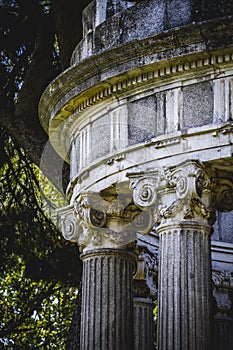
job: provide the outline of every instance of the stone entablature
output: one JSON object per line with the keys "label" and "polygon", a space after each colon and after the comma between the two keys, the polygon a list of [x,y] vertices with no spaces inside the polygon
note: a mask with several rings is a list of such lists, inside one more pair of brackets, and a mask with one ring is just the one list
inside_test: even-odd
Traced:
{"label": "stone entablature", "polygon": [[[126,98],[130,95],[130,98],[144,92],[147,95],[166,90],[175,88],[174,83],[179,87],[198,82],[227,76],[226,71],[232,68],[231,34],[233,30],[232,21],[226,18],[227,26],[227,31],[223,30],[221,21],[221,28],[213,24],[213,28],[206,29],[205,41],[200,33],[205,30],[201,27],[194,33],[186,28],[177,30],[173,32],[167,32],[168,38],[151,37],[139,42],[133,40],[125,48],[124,44],[116,49],[107,51],[102,55],[91,57],[70,68],[52,82],[44,94],[40,104],[40,116],[42,125],[51,135],[51,140],[59,152],[65,157],[69,152],[67,131],[73,126],[76,130],[73,119],[79,123],[85,116],[85,111],[89,114],[96,113],[105,107],[113,109],[112,102]],[[206,47],[206,41],[211,42],[209,35],[216,39],[220,42],[229,35],[228,47],[223,50],[217,49],[213,44],[210,49]],[[63,129],[62,138],[58,137],[60,128]],[[65,120],[67,124],[67,130],[62,125]],[[92,106],[96,106],[93,113]],[[189,123],[185,127],[189,127]]]}
{"label": "stone entablature", "polygon": [[[104,62],[100,62],[105,75],[100,82],[100,76],[95,76],[96,70],[89,60],[85,61],[79,65],[77,72],[75,66],[67,70],[59,77],[52,82],[43,95],[40,104],[40,118],[44,129],[52,133],[62,123],[66,121],[71,128],[74,122],[73,119],[78,119],[81,123],[86,110],[90,115],[101,112],[104,108],[115,109],[117,100],[123,100],[130,96],[130,100],[143,98],[143,94],[147,96],[157,92],[171,90],[204,81],[208,81],[232,76],[233,52],[231,48],[221,51],[213,51],[209,53],[201,52],[203,48],[198,46],[201,51],[187,53],[182,57],[180,52],[177,54],[180,58],[160,57],[151,57],[142,67],[135,57],[135,60],[129,54],[129,58],[132,62],[123,64],[122,73],[118,64],[117,71],[110,70],[107,77],[108,67],[104,67]],[[47,104],[48,100],[53,101],[53,104]],[[98,105],[93,112],[91,107]],[[93,59],[95,65],[98,58]],[[107,64],[109,58],[106,56]],[[156,51],[153,45],[152,49]]]}
{"label": "stone entablature", "polygon": [[[143,67],[144,73],[130,77],[118,76],[117,81],[110,79],[85,91],[80,95],[73,97],[77,92],[75,88],[62,95],[58,105],[46,104],[47,97],[59,97],[62,80],[65,82],[71,72],[69,71],[55,81],[47,91],[42,99],[41,106],[41,112],[48,113],[51,107],[50,124],[51,139],[58,151],[62,149],[62,153],[64,157],[70,153],[71,169],[71,182],[67,197],[73,190],[73,199],[83,189],[97,192],[119,181],[125,181],[127,172],[147,171],[158,166],[167,166],[167,158],[169,163],[176,164],[185,159],[199,159],[204,162],[213,162],[219,158],[219,146],[224,157],[229,159],[227,169],[231,160],[231,147],[229,142],[233,129],[231,119],[233,114],[231,101],[233,80],[233,74],[233,52],[224,50],[213,53],[207,58],[200,57],[193,61],[195,56],[184,56],[183,61],[179,58],[179,64],[174,61],[164,61],[164,67],[153,70],[153,66]],[[57,83],[58,87],[53,90]]]}

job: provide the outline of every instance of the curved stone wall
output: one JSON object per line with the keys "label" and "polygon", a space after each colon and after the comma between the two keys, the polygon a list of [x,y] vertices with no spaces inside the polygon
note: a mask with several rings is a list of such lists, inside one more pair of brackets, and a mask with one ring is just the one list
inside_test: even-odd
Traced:
{"label": "curved stone wall", "polygon": [[74,51],[71,64],[76,64],[86,58],[123,45],[130,42],[143,39],[176,28],[191,24],[195,24],[208,20],[220,18],[224,16],[229,16],[233,14],[233,5],[229,0],[217,1],[200,0],[195,1],[191,0],[153,0],[141,0],[131,1],[119,0],[115,1],[101,0],[93,0],[90,4],[84,11],[83,16],[83,32],[84,36],[83,40],[79,43]]}

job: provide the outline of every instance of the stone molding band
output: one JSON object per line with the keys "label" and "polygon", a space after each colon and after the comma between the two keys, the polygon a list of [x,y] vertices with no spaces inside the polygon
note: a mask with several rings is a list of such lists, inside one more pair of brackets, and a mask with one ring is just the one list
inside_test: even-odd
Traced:
{"label": "stone molding band", "polygon": [[[127,91],[128,94],[137,88],[146,89],[152,84],[158,84],[161,79],[163,84],[163,79],[173,79],[178,73],[179,79],[181,74],[185,74],[186,75],[196,73],[196,70],[205,69],[209,75],[210,69],[214,69],[215,65],[224,64],[232,65],[233,61],[233,53],[231,49],[228,53],[214,52],[206,57],[200,57],[200,54],[193,54],[191,59],[184,57],[182,63],[180,58],[178,63],[175,59],[160,63],[161,67],[154,69],[150,68],[143,68],[144,72],[138,75],[131,73],[131,77],[127,76],[127,79],[123,76],[118,78],[117,83],[113,83],[116,78],[109,79],[105,82],[98,83],[94,86],[93,91],[89,89],[87,93],[82,93],[82,98],[76,95],[70,99],[70,92],[68,93],[69,101],[63,106],[60,105],[61,98],[57,100],[60,101],[51,113],[50,110],[42,112],[45,95],[41,100],[40,105],[41,122],[45,130],[46,130],[50,127],[45,124],[46,114],[51,115],[50,122],[53,119],[62,122],[68,120],[67,127],[69,129],[73,119],[76,118],[88,108],[108,99],[116,95],[123,94]],[[54,88],[50,86],[49,96],[52,93]],[[64,95],[62,101],[67,99]]]}
{"label": "stone molding band", "polygon": [[135,253],[131,252],[130,250],[122,249],[100,248],[98,249],[94,249],[90,251],[85,252],[80,255],[80,257],[82,260],[90,258],[98,255],[99,257],[102,256],[109,256],[107,257],[116,256],[120,256],[125,259],[132,261],[134,264],[134,268],[132,273],[134,273],[136,267],[135,265],[135,261],[136,257]]}

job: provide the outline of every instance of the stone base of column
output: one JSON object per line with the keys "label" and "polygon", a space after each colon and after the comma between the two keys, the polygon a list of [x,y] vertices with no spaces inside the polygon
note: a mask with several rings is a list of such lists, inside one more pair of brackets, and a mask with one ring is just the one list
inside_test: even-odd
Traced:
{"label": "stone base of column", "polygon": [[210,246],[210,239],[211,227],[192,223],[186,223],[184,224],[164,226],[157,229],[160,236],[160,261],[159,284],[159,305],[158,338],[159,350],[204,350],[211,349],[210,341],[211,317],[211,289]]}
{"label": "stone base of column", "polygon": [[81,257],[83,261],[82,313],[81,320],[81,335],[80,344],[81,350],[128,350],[134,348],[133,325],[133,309],[132,282],[133,270],[135,266],[135,255],[123,249],[106,249],[93,250],[82,254]]}

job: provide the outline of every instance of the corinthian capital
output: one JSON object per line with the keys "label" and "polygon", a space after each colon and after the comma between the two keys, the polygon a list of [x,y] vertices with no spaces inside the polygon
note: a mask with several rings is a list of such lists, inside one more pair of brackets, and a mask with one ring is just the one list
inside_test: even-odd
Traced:
{"label": "corinthian capital", "polygon": [[98,248],[118,248],[127,246],[136,241],[136,233],[146,233],[152,227],[152,216],[149,210],[143,211],[134,204],[130,198],[127,199],[120,196],[120,199],[114,198],[103,199],[100,194],[92,192],[84,192],[77,197],[73,204],[59,210],[63,235],[66,239],[77,242],[81,250],[88,250]]}
{"label": "corinthian capital", "polygon": [[174,218],[181,220],[197,221],[204,223],[212,223],[215,219],[215,212],[212,206],[213,204],[213,196],[215,191],[216,183],[213,171],[209,168],[204,167],[200,162],[188,160],[175,167],[166,168],[165,167],[161,176],[159,195],[159,212],[161,221],[165,221]]}
{"label": "corinthian capital", "polygon": [[201,163],[197,161],[188,160],[178,165],[173,167],[164,167],[160,180],[160,189],[174,189],[176,193],[177,199],[186,199],[188,200],[193,197],[197,197],[201,198],[204,192],[209,192],[215,189],[215,184],[214,175],[212,170],[205,168]]}
{"label": "corinthian capital", "polygon": [[214,211],[212,208],[212,199],[216,187],[216,183],[213,171],[209,168],[204,167],[201,163],[197,161],[188,160],[178,165],[171,167],[166,167],[152,173],[136,174],[128,174],[131,181],[130,187],[133,191],[133,199],[135,204],[142,209],[149,208],[153,208],[154,220],[159,222],[175,218],[179,220],[193,220],[212,223],[214,219]]}

